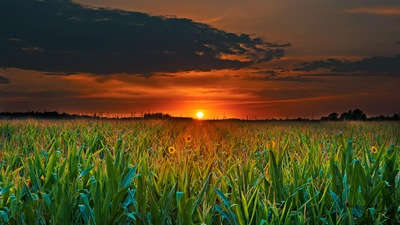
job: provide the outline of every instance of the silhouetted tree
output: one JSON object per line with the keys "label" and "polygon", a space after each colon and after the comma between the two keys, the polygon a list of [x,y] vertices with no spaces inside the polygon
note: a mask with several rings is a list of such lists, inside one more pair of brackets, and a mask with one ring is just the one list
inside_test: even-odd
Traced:
{"label": "silhouetted tree", "polygon": [[331,121],[335,121],[338,120],[338,115],[339,117],[338,113],[334,112],[330,114],[329,114],[327,119]]}
{"label": "silhouetted tree", "polygon": [[143,117],[145,119],[165,119],[170,118],[172,117],[168,114],[166,114],[159,112],[157,113],[145,113]]}
{"label": "silhouetted tree", "polygon": [[342,120],[366,120],[367,117],[365,113],[363,113],[363,111],[359,109],[355,109],[354,111],[350,110],[341,114],[339,119]]}
{"label": "silhouetted tree", "polygon": [[344,112],[341,114],[339,119],[342,120],[350,120],[350,116],[352,113],[352,112],[350,109],[349,112]]}
{"label": "silhouetted tree", "polygon": [[355,109],[352,114],[352,118],[350,119],[355,120],[366,120],[366,114],[364,114],[362,110],[358,109]]}

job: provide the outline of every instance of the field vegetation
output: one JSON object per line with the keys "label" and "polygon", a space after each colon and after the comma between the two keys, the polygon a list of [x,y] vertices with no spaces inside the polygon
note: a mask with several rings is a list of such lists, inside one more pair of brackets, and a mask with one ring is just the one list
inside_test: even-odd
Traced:
{"label": "field vegetation", "polygon": [[130,121],[110,120],[20,120],[15,121],[3,120],[0,124],[0,224],[176,224],[230,224],[235,225],[254,224],[258,225],[283,224],[400,224],[400,189],[399,182],[400,127],[398,122],[276,122],[145,120]]}

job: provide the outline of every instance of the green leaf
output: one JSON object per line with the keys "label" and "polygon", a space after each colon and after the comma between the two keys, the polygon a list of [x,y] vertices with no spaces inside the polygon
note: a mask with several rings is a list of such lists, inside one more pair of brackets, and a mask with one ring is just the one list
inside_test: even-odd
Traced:
{"label": "green leaf", "polygon": [[13,185],[12,184],[5,187],[6,188],[1,188],[0,195],[3,195],[9,191]]}
{"label": "green leaf", "polygon": [[228,224],[233,224],[233,223],[230,218],[229,214],[218,205],[213,206],[215,207],[215,208],[222,217],[222,221],[227,220],[228,222]]}
{"label": "green leaf", "polygon": [[157,225],[161,225],[163,221],[162,220],[162,214],[161,214],[159,205],[158,205],[156,200],[155,200],[153,195],[149,195],[150,205],[150,215],[151,224]]}
{"label": "green leaf", "polygon": [[223,203],[225,206],[225,207],[229,208],[231,205],[230,201],[229,201],[225,195],[218,189],[215,187],[212,188],[216,191],[216,192],[218,196],[222,199]]}
{"label": "green leaf", "polygon": [[131,181],[136,173],[136,167],[129,169],[129,171],[124,178],[121,184],[121,187],[125,187],[131,184]]}
{"label": "green leaf", "polygon": [[52,172],[53,173],[56,162],[58,158],[59,154],[57,151],[53,151],[50,157],[49,162],[47,165],[46,169],[46,173],[45,178],[44,185],[45,187],[50,180]]}
{"label": "green leaf", "polygon": [[43,192],[41,194],[43,198],[46,205],[49,206],[51,205],[51,201],[49,195],[47,193]]}
{"label": "green leaf", "polygon": [[83,193],[80,193],[80,196],[84,204],[83,204],[85,209],[86,210],[84,210],[88,219],[90,219],[91,222],[95,223],[93,210],[92,209],[89,203],[89,201],[87,195]]}
{"label": "green leaf", "polygon": [[208,192],[210,185],[209,186],[211,178],[211,173],[209,173],[204,183],[202,188],[196,198],[196,200],[194,206],[192,210],[192,220],[194,216],[196,208],[197,208],[203,199],[204,194]]}
{"label": "green leaf", "polygon": [[79,174],[78,179],[82,178],[84,176],[90,172],[94,167],[95,166],[92,166],[88,168],[83,171]]}
{"label": "green leaf", "polygon": [[386,185],[384,181],[380,181],[369,193],[367,196],[367,199],[365,201],[365,206],[364,204],[365,210],[374,206],[374,202],[376,199],[378,195],[381,191]]}
{"label": "green leaf", "polygon": [[1,217],[2,217],[4,222],[7,223],[9,222],[9,218],[7,212],[6,212],[2,210],[0,210]]}
{"label": "green leaf", "polygon": [[176,200],[178,204],[179,204],[182,197],[184,193],[182,192],[176,192]]}

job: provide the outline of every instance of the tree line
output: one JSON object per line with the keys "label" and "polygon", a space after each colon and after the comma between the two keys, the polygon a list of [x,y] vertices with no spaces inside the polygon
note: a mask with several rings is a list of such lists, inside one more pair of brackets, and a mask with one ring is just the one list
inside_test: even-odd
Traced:
{"label": "tree line", "polygon": [[[155,113],[146,113],[140,117],[114,117],[110,118],[101,116],[96,114],[87,114],[83,115],[62,113],[58,113],[57,111],[43,112],[35,112],[31,111],[29,112],[0,112],[0,119],[61,119],[193,119],[188,117],[174,117],[169,114],[159,112]],[[320,118],[321,121],[400,121],[400,117],[399,113],[396,113],[391,116],[386,115],[382,115],[373,117],[368,117],[362,110],[358,109],[354,109],[340,114],[333,112],[326,116]],[[296,118],[298,119],[285,119],[292,121],[308,121],[311,119]]]}
{"label": "tree line", "polygon": [[363,111],[359,109],[354,109],[356,110],[350,110],[347,112],[343,112],[339,117],[339,114],[335,112],[331,113],[327,116],[325,117],[321,117],[322,122],[323,121],[399,121],[400,119],[400,115],[397,113],[393,114],[393,116],[383,115],[372,117],[367,117],[367,116]]}

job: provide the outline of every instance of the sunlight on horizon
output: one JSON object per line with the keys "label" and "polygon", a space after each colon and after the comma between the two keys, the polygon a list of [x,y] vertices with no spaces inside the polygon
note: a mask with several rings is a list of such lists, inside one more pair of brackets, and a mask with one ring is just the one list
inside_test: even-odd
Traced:
{"label": "sunlight on horizon", "polygon": [[198,119],[202,119],[204,117],[204,113],[202,111],[198,111],[196,115],[196,116]]}

